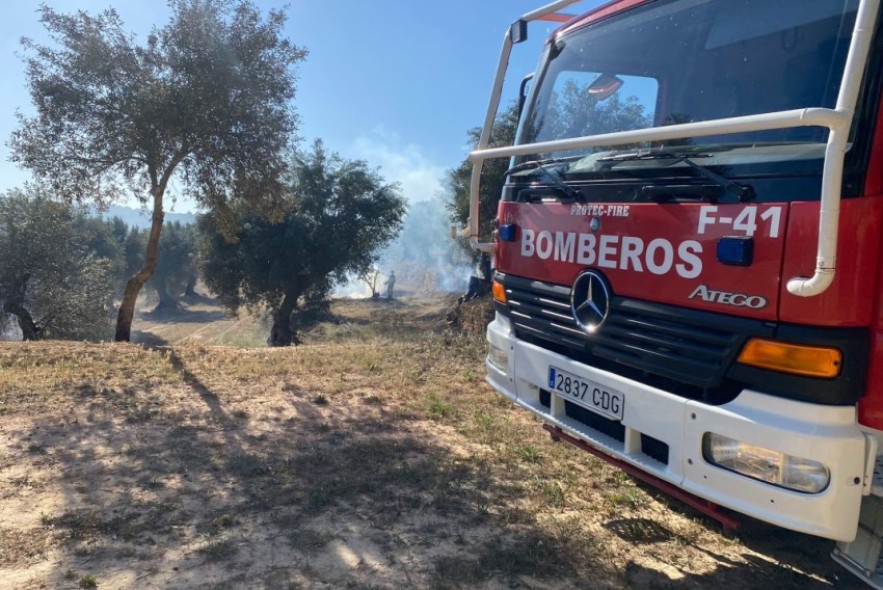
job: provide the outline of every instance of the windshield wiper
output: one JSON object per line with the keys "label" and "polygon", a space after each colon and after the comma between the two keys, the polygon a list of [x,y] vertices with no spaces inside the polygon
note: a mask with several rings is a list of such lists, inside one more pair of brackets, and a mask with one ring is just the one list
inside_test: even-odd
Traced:
{"label": "windshield wiper", "polygon": [[640,151],[638,152],[631,152],[611,155],[598,158],[597,162],[620,162],[667,159],[696,158],[702,158],[713,157],[712,153],[698,153],[665,151]]}
{"label": "windshield wiper", "polygon": [[724,190],[724,192],[736,196],[740,202],[747,202],[755,199],[755,193],[751,185],[743,185],[725,177],[704,166],[698,164],[691,159],[698,158],[712,157],[712,154],[703,153],[689,154],[691,153],[660,151],[656,152],[620,154],[598,159],[599,162],[609,163],[610,167],[622,162],[652,160],[665,160],[669,159],[674,160],[665,166],[669,166],[680,163],[685,163],[704,177],[714,182]]}
{"label": "windshield wiper", "polygon": [[571,156],[571,157],[551,159],[526,161],[515,166],[506,171],[504,175],[507,177],[513,173],[528,170],[536,170],[548,178],[568,199],[575,200],[583,200],[583,196],[579,190],[573,188],[566,184],[560,174],[551,166],[582,158],[584,156]]}

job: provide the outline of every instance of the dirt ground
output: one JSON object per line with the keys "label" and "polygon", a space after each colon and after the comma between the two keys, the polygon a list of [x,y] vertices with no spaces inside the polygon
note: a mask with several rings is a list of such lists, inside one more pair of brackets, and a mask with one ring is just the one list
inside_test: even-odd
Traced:
{"label": "dirt ground", "polygon": [[216,333],[260,331],[229,320],[205,301],[192,317],[174,317],[176,339],[160,317],[141,321],[142,344],[0,343],[0,587],[4,589],[95,588],[108,589],[310,589],[479,588],[483,589],[664,588],[865,588],[828,558],[833,543],[748,521],[740,534],[724,534],[718,525],[574,448],[552,443],[534,419],[510,405],[483,383],[482,338],[450,332],[446,315],[450,301],[338,302],[333,318],[305,333],[303,346],[277,350],[215,345],[205,314],[220,322]]}

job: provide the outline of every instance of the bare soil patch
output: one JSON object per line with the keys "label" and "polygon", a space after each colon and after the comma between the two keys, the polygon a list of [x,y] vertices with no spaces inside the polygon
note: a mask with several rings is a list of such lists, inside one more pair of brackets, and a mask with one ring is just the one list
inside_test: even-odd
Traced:
{"label": "bare soil patch", "polygon": [[[207,315],[219,311],[206,302],[194,317],[175,316],[174,345],[131,344],[0,343],[0,589],[82,588],[267,589],[524,588],[555,590],[578,588],[864,588],[826,557],[833,543],[752,522],[739,536],[723,534],[718,526],[589,456],[549,440],[535,420],[513,407],[483,384],[483,338],[450,332],[446,324],[451,300],[338,301],[333,318],[304,334],[304,345],[289,349],[242,348],[198,343]],[[173,333],[158,317],[152,332]],[[260,330],[245,322],[222,330]]]}

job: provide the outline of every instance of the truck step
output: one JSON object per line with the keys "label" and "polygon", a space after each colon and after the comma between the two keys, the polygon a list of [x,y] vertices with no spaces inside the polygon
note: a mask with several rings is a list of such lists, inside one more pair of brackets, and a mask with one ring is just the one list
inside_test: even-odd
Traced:
{"label": "truck step", "polygon": [[877,490],[883,491],[883,481],[878,483],[878,477],[882,471],[879,457],[875,471],[872,494],[863,498],[860,513],[859,525],[856,539],[850,543],[838,542],[832,553],[831,557],[836,561],[872,587],[878,590],[883,590],[883,559],[881,559],[881,548],[883,548],[883,498]]}
{"label": "truck step", "polygon": [[871,488],[871,494],[874,495],[883,497],[883,456],[878,455],[876,458]]}

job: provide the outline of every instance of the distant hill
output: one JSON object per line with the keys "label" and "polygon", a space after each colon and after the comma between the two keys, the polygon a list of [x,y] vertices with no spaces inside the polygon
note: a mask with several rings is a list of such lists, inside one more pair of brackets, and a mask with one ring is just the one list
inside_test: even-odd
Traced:
{"label": "distant hill", "polygon": [[[145,209],[137,209],[129,207],[114,205],[104,212],[95,214],[106,219],[110,219],[117,217],[121,219],[129,226],[145,229],[150,227],[151,223],[149,210]],[[196,215],[192,213],[175,213],[166,211],[164,221],[167,222],[179,222],[183,224],[191,224],[196,222]]]}

